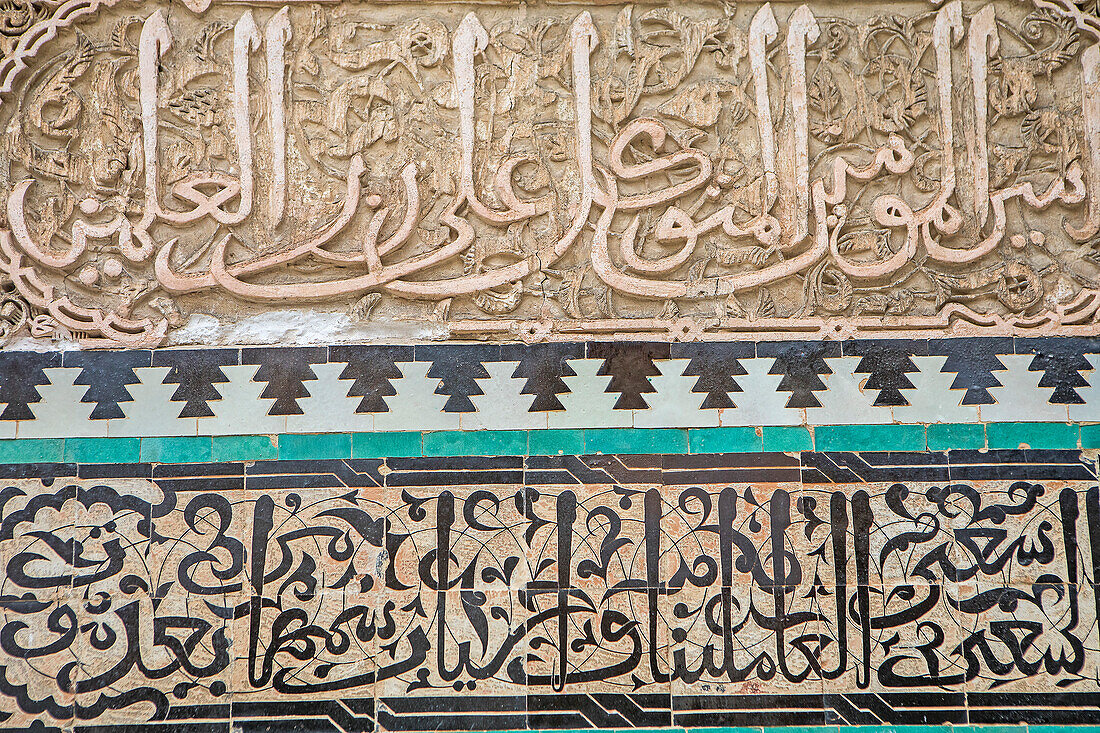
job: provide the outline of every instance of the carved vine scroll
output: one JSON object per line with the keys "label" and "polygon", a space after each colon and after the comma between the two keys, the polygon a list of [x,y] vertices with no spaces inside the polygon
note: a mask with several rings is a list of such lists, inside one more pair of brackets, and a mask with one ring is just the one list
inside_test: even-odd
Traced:
{"label": "carved vine scroll", "polygon": [[1100,24],[1072,3],[864,3],[848,12],[833,5],[699,4],[550,7],[359,4],[187,4],[185,8],[76,0],[68,3],[11,3],[0,8],[0,268],[30,307],[25,320],[130,345],[158,344],[193,311],[232,320],[261,310],[309,305],[387,322],[436,319],[455,334],[533,338],[611,331],[696,340],[730,332],[1095,332],[1100,312]]}

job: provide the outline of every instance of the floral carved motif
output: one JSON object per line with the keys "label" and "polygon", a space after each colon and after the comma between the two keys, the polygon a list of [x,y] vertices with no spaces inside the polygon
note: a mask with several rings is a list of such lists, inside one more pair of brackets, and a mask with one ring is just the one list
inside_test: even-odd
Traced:
{"label": "floral carved motif", "polygon": [[157,344],[195,312],[231,321],[267,309],[309,306],[385,323],[435,320],[456,336],[493,335],[541,340],[564,334],[613,331],[692,340],[733,332],[1095,332],[1100,295],[1100,24],[1074,3],[862,4],[857,7],[694,4],[522,9],[508,5],[418,7],[381,4],[185,5],[7,1],[0,5],[0,211],[0,268],[30,307],[24,321],[127,344]]}

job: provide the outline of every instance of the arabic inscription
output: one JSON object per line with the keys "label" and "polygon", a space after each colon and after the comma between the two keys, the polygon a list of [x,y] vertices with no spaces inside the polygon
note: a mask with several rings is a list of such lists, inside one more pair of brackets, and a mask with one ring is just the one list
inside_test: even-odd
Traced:
{"label": "arabic inscription", "polygon": [[0,268],[30,307],[24,321],[39,335],[58,329],[133,345],[156,344],[195,311],[230,320],[265,309],[304,306],[346,310],[359,320],[440,320],[459,336],[476,333],[537,339],[607,329],[689,339],[744,330],[1095,331],[1100,290],[1100,24],[1073,5],[952,2],[942,4],[896,3],[878,8],[771,4],[567,7],[371,4],[256,6],[190,4],[187,9],[73,5],[7,20],[30,28],[3,48],[0,165]]}

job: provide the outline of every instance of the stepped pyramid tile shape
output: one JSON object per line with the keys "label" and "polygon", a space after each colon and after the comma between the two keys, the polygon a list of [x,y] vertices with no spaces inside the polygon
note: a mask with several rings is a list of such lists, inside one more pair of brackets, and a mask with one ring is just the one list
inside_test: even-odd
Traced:
{"label": "stepped pyramid tile shape", "polygon": [[1068,409],[1070,421],[1093,422],[1100,422],[1100,354],[1090,354],[1085,355],[1092,368],[1084,376],[1088,386],[1079,387],[1077,391],[1084,404],[1071,404]]}
{"label": "stepped pyramid tile shape", "polygon": [[133,437],[154,436],[173,436],[196,435],[198,428],[197,418],[181,418],[177,416],[186,405],[171,401],[177,389],[177,385],[162,383],[171,371],[172,367],[139,367],[134,370],[141,382],[129,386],[128,391],[133,398],[132,402],[123,403],[125,417],[109,420],[108,435]]}
{"label": "stepped pyramid tile shape", "polygon": [[612,375],[599,375],[604,359],[575,359],[568,362],[570,367],[576,375],[563,378],[571,392],[557,395],[566,410],[548,413],[548,427],[553,428],[575,428],[628,427],[632,425],[632,412],[628,410],[615,410],[614,405],[621,395],[607,391]]}
{"label": "stepped pyramid tile shape", "polygon": [[437,393],[448,397],[442,409],[446,412],[474,412],[476,408],[470,398],[484,394],[480,381],[490,377],[484,365],[500,359],[500,347],[495,345],[455,346],[454,345],[416,347],[417,362],[430,361],[430,367],[426,373],[427,377],[438,380]]}
{"label": "stepped pyramid tile shape", "polygon": [[484,366],[490,378],[481,382],[482,395],[472,396],[471,400],[477,411],[470,413],[461,413],[460,425],[463,430],[497,429],[545,429],[548,425],[547,412],[535,412],[529,411],[536,396],[522,393],[526,380],[512,377],[520,363],[516,361],[486,362]]}
{"label": "stepped pyramid tile shape", "polygon": [[1068,338],[1048,337],[1030,339],[1016,339],[1016,352],[1022,354],[1034,354],[1034,359],[1029,368],[1033,371],[1042,371],[1043,375],[1039,383],[1039,387],[1050,387],[1054,390],[1050,401],[1054,404],[1083,404],[1083,399],[1077,389],[1089,385],[1080,372],[1092,368],[1088,355],[1100,353],[1100,338]]}
{"label": "stepped pyramid tile shape", "polygon": [[270,415],[302,415],[303,411],[297,400],[310,395],[306,382],[311,383],[317,378],[312,366],[327,362],[328,349],[324,347],[289,348],[276,347],[242,349],[241,363],[260,365],[252,379],[265,385],[260,397],[274,400],[269,411]]}
{"label": "stepped pyramid tile shape", "polygon": [[361,398],[356,410],[361,413],[372,413],[385,412],[389,410],[385,400],[397,393],[391,381],[401,378],[402,373],[396,363],[413,361],[414,355],[414,346],[383,346],[350,345],[330,347],[330,362],[345,365],[339,378],[353,381],[347,395]]}
{"label": "stepped pyramid tile shape", "polygon": [[843,346],[844,356],[858,356],[862,358],[854,374],[867,374],[864,389],[878,391],[873,403],[877,406],[899,406],[908,404],[909,391],[915,387],[909,375],[918,371],[914,356],[926,354],[927,341],[902,339],[874,340],[845,342]]}
{"label": "stepped pyramid tile shape", "polygon": [[134,369],[151,366],[151,351],[133,351],[70,351],[63,354],[63,366],[68,367],[81,367],[82,371],[73,384],[88,386],[82,401],[96,403],[91,415],[92,419],[124,418],[124,412],[120,404],[133,401],[128,386],[140,383],[139,378]]}
{"label": "stepped pyramid tile shape", "polygon": [[1024,354],[999,356],[1007,370],[996,372],[1002,387],[990,387],[988,391],[994,400],[994,404],[982,405],[980,409],[980,419],[985,422],[1068,422],[1068,407],[1063,404],[1052,404],[1050,400],[1055,388],[1040,387],[1039,383],[1045,373],[1041,371],[1029,371],[1034,357]]}
{"label": "stepped pyramid tile shape", "polygon": [[774,359],[771,372],[782,376],[777,389],[790,393],[786,404],[793,408],[819,407],[820,403],[816,395],[827,388],[821,377],[831,372],[825,357],[841,357],[841,345],[837,342],[766,342],[757,345],[757,356],[770,357]]}
{"label": "stepped pyramid tile shape", "polygon": [[756,344],[749,342],[694,342],[672,344],[671,354],[673,358],[686,358],[690,360],[682,374],[697,377],[692,391],[707,395],[702,403],[703,408],[731,408],[735,406],[735,399],[743,390],[737,380],[747,373],[741,361],[754,358]]}
{"label": "stepped pyramid tile shape", "polygon": [[286,416],[286,432],[316,433],[325,432],[369,432],[374,430],[374,413],[356,413],[361,397],[347,395],[354,382],[340,378],[346,366],[342,363],[314,364],[312,370],[318,379],[309,383],[309,395],[298,398],[297,403],[302,410],[302,414]]}
{"label": "stepped pyramid tile shape", "polygon": [[0,413],[0,421],[33,420],[34,416],[31,406],[41,401],[41,396],[37,389],[38,386],[49,384],[49,379],[44,372],[46,368],[62,366],[62,355],[57,352],[40,353],[36,352],[0,352],[0,402],[5,406]]}
{"label": "stepped pyramid tile shape", "polygon": [[948,356],[916,356],[912,359],[919,369],[918,373],[908,376],[916,388],[905,392],[910,405],[893,407],[893,413],[896,420],[905,423],[960,423],[973,422],[978,419],[979,406],[961,404],[967,393],[966,387],[952,387],[956,377],[955,373],[942,371]]}
{"label": "stepped pyramid tile shape", "polygon": [[530,345],[522,344],[505,345],[501,347],[502,359],[518,361],[517,366],[512,376],[525,379],[522,394],[535,396],[530,409],[537,412],[544,412],[565,409],[557,396],[570,390],[561,377],[576,375],[568,365],[568,359],[585,358],[585,343],[558,343],[550,342]]}
{"label": "stepped pyramid tile shape", "polygon": [[153,351],[152,363],[153,367],[171,367],[163,382],[177,386],[172,401],[185,403],[179,413],[179,417],[210,417],[215,415],[209,406],[208,401],[222,399],[220,388],[230,381],[221,368],[228,366],[234,366],[240,364],[240,349],[170,349]]}
{"label": "stepped pyramid tile shape", "polygon": [[990,387],[1002,386],[995,373],[1005,369],[1000,356],[1014,354],[1014,343],[1012,338],[989,338],[987,339],[933,339],[928,342],[928,354],[948,357],[942,369],[956,375],[952,383],[953,388],[966,388],[967,393],[962,402],[965,405],[986,405],[991,404],[995,401],[988,391]]}
{"label": "stepped pyramid tile shape", "polygon": [[647,397],[656,390],[648,379],[661,373],[654,361],[669,359],[671,345],[660,343],[622,342],[596,342],[589,344],[587,353],[591,357],[604,359],[598,374],[611,376],[608,388],[611,392],[620,394],[615,404],[615,408],[624,410],[633,409],[644,409],[648,407]]}
{"label": "stepped pyramid tile shape", "polygon": [[773,373],[775,359],[768,357],[742,360],[747,375],[738,377],[738,382],[744,391],[736,395],[736,407],[721,409],[720,416],[720,426],[782,426],[801,425],[804,421],[803,410],[786,406],[791,396],[788,392],[779,391],[779,386],[785,377],[782,373]]}
{"label": "stepped pyramid tile shape", "polygon": [[74,384],[83,370],[79,368],[45,368],[44,373],[51,383],[37,387],[42,400],[33,406],[34,420],[18,421],[17,437],[103,437],[107,435],[108,424],[107,420],[91,420],[91,414],[97,405],[93,402],[82,402],[88,387]]}
{"label": "stepped pyramid tile shape", "polygon": [[449,397],[437,392],[441,380],[426,376],[433,362],[404,362],[398,365],[403,377],[391,381],[397,394],[384,400],[390,410],[375,414],[375,431],[404,431],[453,430],[459,428],[459,414],[455,412],[445,412],[444,407]]}
{"label": "stepped pyramid tile shape", "polygon": [[252,381],[260,366],[248,364],[221,368],[231,382],[221,387],[222,399],[208,402],[215,415],[209,418],[198,418],[200,435],[264,435],[284,432],[286,427],[286,416],[274,416],[268,414],[276,398],[261,398],[261,393],[267,388],[267,383]]}
{"label": "stepped pyramid tile shape", "polygon": [[863,361],[863,357],[841,357],[826,359],[833,373],[822,376],[827,389],[816,394],[822,406],[806,408],[807,423],[813,425],[881,424],[893,422],[893,418],[890,407],[874,405],[877,396],[873,390],[864,390],[864,383],[867,378],[855,371]]}
{"label": "stepped pyramid tile shape", "polygon": [[649,409],[633,411],[633,427],[700,427],[719,426],[719,410],[715,408],[702,408],[702,404],[709,398],[707,394],[693,391],[696,380],[691,376],[683,376],[691,359],[674,359],[657,362],[657,366],[661,373],[649,379],[657,391],[648,397]]}

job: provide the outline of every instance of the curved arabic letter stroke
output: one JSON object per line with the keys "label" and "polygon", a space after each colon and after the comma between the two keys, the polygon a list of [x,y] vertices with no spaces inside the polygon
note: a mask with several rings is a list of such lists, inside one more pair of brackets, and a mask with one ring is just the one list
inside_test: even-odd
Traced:
{"label": "curved arabic letter stroke", "polygon": [[791,103],[794,129],[795,193],[796,209],[794,213],[795,231],[787,246],[792,246],[802,241],[808,234],[809,202],[810,191],[809,180],[808,117],[806,71],[806,46],[816,41],[820,33],[816,18],[808,6],[802,5],[792,15],[789,21],[787,41],[787,51],[791,77]]}
{"label": "curved arabic letter stroke", "polygon": [[764,211],[769,211],[778,194],[778,184],[775,141],[767,76],[767,45],[777,38],[779,29],[773,12],[769,3],[765,3],[757,12],[751,21],[748,39],[750,63],[754,82],[756,110],[763,167],[765,179],[766,202]]}
{"label": "curved arabic letter stroke", "polygon": [[10,228],[16,241],[26,254],[41,264],[54,269],[62,269],[73,264],[84,253],[85,241],[74,236],[71,246],[61,254],[48,247],[41,247],[34,241],[27,226],[25,215],[25,198],[30,187],[36,182],[32,179],[27,179],[14,186],[7,200],[7,215]]}
{"label": "curved arabic letter stroke", "polygon": [[686,163],[694,163],[698,170],[691,178],[663,189],[615,198],[615,205],[619,211],[633,211],[658,205],[675,199],[706,184],[713,170],[713,164],[709,156],[697,149],[685,148],[670,154],[659,154],[651,160],[641,163],[628,163],[623,160],[623,154],[635,139],[643,135],[649,138],[652,146],[656,151],[664,145],[667,135],[667,127],[656,118],[642,117],[633,120],[621,129],[612,140],[609,152],[609,163],[611,170],[619,179],[634,180],[650,175],[671,170]]}
{"label": "curved arabic letter stroke", "polygon": [[1066,232],[1077,241],[1083,241],[1093,238],[1100,230],[1100,45],[1092,45],[1085,50],[1081,57],[1082,74],[1081,78],[1082,106],[1085,134],[1090,156],[1090,163],[1087,174],[1088,182],[1087,188],[1088,206],[1086,220],[1078,227],[1065,222],[1063,226]]}
{"label": "curved arabic letter stroke", "polygon": [[158,115],[158,71],[160,58],[172,47],[172,37],[162,10],[156,10],[143,24],[139,39],[139,93],[143,134],[145,189],[144,209],[140,220],[133,233],[144,248],[153,249],[154,243],[147,229],[155,222],[159,212]]}
{"label": "curved arabic letter stroke", "polygon": [[265,30],[265,45],[267,68],[269,104],[269,122],[272,150],[272,181],[269,193],[270,220],[273,227],[282,221],[286,199],[286,135],[285,112],[285,45],[293,36],[289,15],[289,9],[284,6],[268,23]]}
{"label": "curved arabic letter stroke", "polygon": [[620,239],[620,254],[628,267],[637,272],[649,274],[660,274],[673,271],[682,266],[693,253],[698,243],[698,237],[694,230],[694,223],[687,214],[676,207],[669,207],[658,221],[656,233],[660,239],[660,234],[673,235],[662,238],[665,242],[680,238],[684,243],[679,250],[669,255],[651,260],[638,255],[635,249],[635,241],[640,219],[637,214]]}

